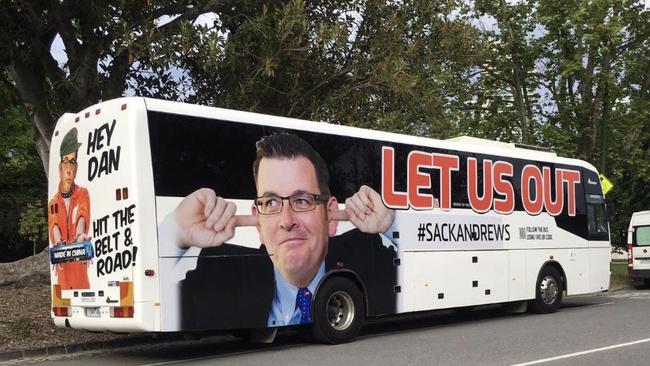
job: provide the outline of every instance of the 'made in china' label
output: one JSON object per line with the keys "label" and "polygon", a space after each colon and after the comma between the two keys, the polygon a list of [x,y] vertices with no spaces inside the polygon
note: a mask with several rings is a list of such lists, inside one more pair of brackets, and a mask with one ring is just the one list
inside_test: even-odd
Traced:
{"label": "'made in china' label", "polygon": [[58,245],[50,248],[50,260],[51,264],[56,264],[84,260],[90,260],[94,257],[93,246],[90,241],[86,241],[80,243],[68,245]]}

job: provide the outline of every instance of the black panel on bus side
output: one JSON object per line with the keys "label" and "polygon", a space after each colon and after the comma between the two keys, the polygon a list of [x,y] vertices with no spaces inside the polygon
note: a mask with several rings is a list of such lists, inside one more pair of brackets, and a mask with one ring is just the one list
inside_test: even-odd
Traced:
{"label": "black panel on bus side", "polygon": [[[558,227],[576,235],[584,239],[588,239],[587,224],[587,210],[586,206],[584,184],[585,178],[582,174],[581,168],[574,166],[570,166],[559,164],[555,164],[555,168],[577,170],[581,171],[580,184],[575,185],[575,192],[576,216],[569,216],[566,209],[567,206],[565,194],[565,208],[561,215],[555,216],[555,220]],[[554,182],[552,192],[555,192],[555,185]],[[551,198],[555,199],[555,195]]]}
{"label": "black panel on bus side", "polygon": [[171,196],[182,197],[202,187],[212,188],[221,196],[233,198],[253,198],[255,193],[251,164],[255,157],[255,143],[264,133],[263,129],[257,126],[164,113],[150,112],[148,117],[155,192],[156,196]]}
{"label": "black panel on bus side", "polygon": [[[395,148],[395,191],[407,192],[407,160],[410,152],[416,150],[429,153],[440,153],[460,156],[459,170],[452,175],[452,208],[470,208],[467,192],[467,157],[477,158],[479,195],[482,195],[483,160],[506,161],[513,165],[514,176],[508,179],[515,190],[515,211],[523,211],[520,185],[522,168],[526,165],[535,165],[540,168],[549,166],[553,177],[557,169],[581,170],[574,166],[433,148],[397,143],[334,135],[309,131],[295,130],[149,111],[149,128],[155,190],[156,195],[183,197],[201,187],[210,187],[222,197],[241,199],[253,199],[256,195],[251,163],[255,160],[255,143],[263,136],[279,131],[294,133],[308,142],[322,155],[330,170],[330,187],[332,194],[342,202],[355,193],[363,183],[381,192],[381,172],[382,146]],[[584,187],[579,183],[576,187],[576,216],[569,216],[566,209],[554,219],[559,227],[583,238],[587,238],[587,224]],[[432,189],[421,189],[420,193],[428,193],[438,197],[439,172],[435,169],[422,171],[431,173]],[[495,191],[496,198],[501,198]],[[554,185],[550,191],[555,192]]]}
{"label": "black panel on bus side", "polygon": [[594,171],[583,168],[582,171],[583,179],[582,179],[585,183],[585,194],[593,194],[603,196],[602,190],[602,186],[601,184],[599,175]]}
{"label": "black panel on bus side", "polygon": [[582,173],[585,190],[585,194],[587,209],[586,219],[588,223],[587,228],[589,240],[609,240],[609,228],[607,224],[606,212],[604,196],[602,190],[602,186],[599,175],[594,171],[582,168]]}
{"label": "black panel on bus side", "polygon": [[262,137],[278,131],[284,131],[296,134],[311,144],[323,157],[328,164],[330,172],[330,188],[333,195],[339,198],[346,198],[354,194],[360,185],[365,184],[380,188],[379,175],[381,171],[379,156],[374,159],[368,159],[376,142],[369,140],[359,140],[342,136],[336,136],[334,141],[331,135],[295,130],[274,128],[250,124],[178,115],[149,111],[149,128],[155,191],[155,195],[183,197],[201,187],[213,188],[220,196],[237,199],[253,199],[256,195],[251,163],[255,160],[255,143]]}

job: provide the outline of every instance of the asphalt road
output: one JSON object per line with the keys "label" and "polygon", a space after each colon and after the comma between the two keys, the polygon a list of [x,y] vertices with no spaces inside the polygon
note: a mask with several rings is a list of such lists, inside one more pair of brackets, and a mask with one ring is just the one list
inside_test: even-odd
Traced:
{"label": "asphalt road", "polygon": [[124,366],[147,365],[313,365],[518,365],[650,365],[650,290],[631,290],[565,299],[564,305],[557,313],[544,315],[522,314],[505,314],[496,308],[486,308],[462,315],[445,312],[423,314],[367,325],[354,343],[334,346],[306,343],[295,333],[289,331],[279,335],[273,345],[252,345],[229,336],[215,337],[199,341],[175,343],[116,351],[15,362],[10,364],[69,365],[117,365]]}

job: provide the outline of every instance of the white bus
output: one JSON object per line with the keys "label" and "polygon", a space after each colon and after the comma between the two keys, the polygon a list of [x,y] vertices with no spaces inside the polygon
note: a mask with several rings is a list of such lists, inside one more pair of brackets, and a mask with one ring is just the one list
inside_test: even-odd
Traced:
{"label": "white bus", "polygon": [[[523,301],[535,312],[546,313],[558,310],[563,296],[608,291],[609,284],[610,241],[598,171],[589,163],[524,146],[467,137],[438,140],[245,112],[143,98],[123,98],[100,103],[75,114],[65,114],[58,120],[51,145],[49,202],[52,290],[52,316],[56,325],[91,330],[139,332],[193,331],[268,328],[307,323],[322,342],[335,343],[353,340],[365,319],[403,313]],[[314,160],[298,174],[272,166],[271,162],[299,164],[299,157],[262,160],[253,178],[257,141],[277,134],[307,145],[322,158],[330,177],[324,188]],[[326,239],[313,273],[288,270],[277,236],[297,232],[293,245]],[[220,204],[192,213],[207,218],[201,224],[223,233],[236,226],[224,241],[192,237],[182,222],[183,202],[204,202],[216,198]],[[350,210],[358,194],[378,198],[358,217],[379,213],[384,220],[377,226],[361,224],[335,210]],[[209,218],[211,208],[225,216],[226,207],[234,207],[237,216],[221,227]],[[292,187],[311,177],[317,170],[318,188]],[[295,222],[270,225],[288,217]],[[308,221],[326,224],[310,229]],[[280,142],[281,149],[294,143]]]}

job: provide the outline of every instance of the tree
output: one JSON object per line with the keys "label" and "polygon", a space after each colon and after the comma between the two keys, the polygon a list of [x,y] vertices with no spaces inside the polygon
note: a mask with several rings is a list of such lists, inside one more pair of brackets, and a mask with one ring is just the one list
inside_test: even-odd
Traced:
{"label": "tree", "polygon": [[627,242],[627,228],[632,212],[650,209],[650,192],[647,188],[650,184],[650,12],[641,6],[629,7],[622,16],[625,20],[625,41],[616,49],[622,60],[622,72],[616,85],[621,85],[616,99],[611,102],[611,111],[607,130],[608,142],[601,154],[606,158],[605,173],[617,183],[607,199],[617,204],[617,214],[612,223],[612,243],[623,247]]}
{"label": "tree", "polygon": [[16,98],[11,89],[0,86],[0,242],[2,246],[0,261],[12,260],[24,257],[31,251],[25,239],[18,234],[20,215],[28,202],[36,200],[42,202],[46,202],[46,181],[43,169],[34,146],[32,128],[26,112],[21,106],[16,106]]}
{"label": "tree", "polygon": [[544,66],[540,73],[549,98],[553,101],[552,112],[547,114],[549,124],[558,127],[561,133],[571,135],[569,153],[574,154],[585,160],[594,162],[597,158],[598,144],[606,105],[619,97],[620,83],[619,76],[623,70],[621,54],[617,49],[625,46],[626,13],[634,11],[629,1],[597,1],[593,2],[577,1],[558,2],[542,0],[538,3],[536,11],[540,26],[546,31],[540,40],[543,49],[542,60]]}
{"label": "tree", "polygon": [[[27,110],[35,128],[35,144],[47,175],[50,141],[56,118],[65,112],[80,110],[99,101],[122,96],[128,85],[141,95],[155,95],[172,99],[179,98],[178,83],[172,76],[173,59],[168,58],[169,54],[179,51],[170,49],[160,52],[160,46],[194,21],[200,14],[230,6],[227,1],[210,0],[156,1],[137,2],[124,0],[106,1],[67,0],[59,1],[31,0],[17,1],[2,0],[0,16],[0,67],[4,70],[2,82],[7,86],[15,88],[20,100]],[[57,37],[61,38],[67,58],[66,64],[60,65],[50,52],[52,44]],[[161,26],[162,17],[174,17],[171,21]]]}
{"label": "tree", "polygon": [[48,225],[46,219],[46,212],[44,207],[40,201],[28,202],[25,210],[21,213],[19,228],[19,234],[31,241],[33,245],[33,251],[32,255],[34,255],[43,248],[47,247]]}
{"label": "tree", "polygon": [[537,96],[538,84],[535,79],[535,65],[540,55],[535,40],[535,28],[537,23],[532,11],[534,5],[532,1],[523,1],[508,5],[505,0],[496,3],[491,1],[476,1],[474,10],[477,16],[488,16],[495,20],[495,24],[482,32],[484,48],[483,58],[476,73],[477,79],[473,86],[476,98],[473,102],[475,113],[468,128],[472,128],[479,136],[506,141],[534,144],[538,143]]}
{"label": "tree", "polygon": [[[98,101],[121,96],[127,88],[139,95],[178,99],[288,116],[321,119],[331,122],[370,126],[381,120],[380,128],[446,136],[451,127],[445,106],[449,97],[445,92],[446,84],[457,86],[464,74],[466,57],[457,55],[459,48],[472,52],[474,38],[473,29],[449,16],[460,4],[455,2],[418,0],[401,4],[370,1],[270,1],[266,2],[214,0],[157,1],[153,2],[67,0],[55,2],[41,0],[3,1],[1,17],[0,64],[8,73],[5,84],[15,88],[34,123],[37,150],[46,169],[50,139],[56,117],[67,111],[77,111]],[[68,61],[60,66],[50,53],[52,44],[58,36],[63,42]],[[214,12],[214,25],[193,24],[198,16],[207,12]]]}
{"label": "tree", "polygon": [[399,3],[368,1],[294,1],[285,2],[238,2],[232,14],[221,14],[213,31],[184,42],[192,46],[186,52],[183,67],[192,78],[196,92],[191,101],[231,108],[421,135],[443,137],[453,135],[454,127],[450,116],[459,105],[450,102],[457,90],[463,90],[463,83],[468,83],[471,55],[476,47],[477,32],[461,19],[449,16],[461,3],[437,1],[414,1]]}
{"label": "tree", "polygon": [[[47,169],[50,138],[57,116],[127,93],[217,106],[439,138],[465,134],[509,141],[539,144],[554,148],[559,154],[582,158],[603,169],[617,183],[609,198],[619,200],[621,213],[650,204],[643,188],[649,183],[648,148],[649,33],[649,13],[640,0],[571,0],[563,2],[536,0],[514,2],[419,0],[388,2],[369,0],[302,0],[240,1],[230,0],[90,1],[0,0],[0,94],[10,96],[0,112],[0,167],[25,176],[5,178],[4,192],[16,187],[15,197],[29,197],[34,187],[13,185],[13,181],[44,179],[33,175],[32,160],[19,160],[20,154],[11,151],[38,151],[41,168]],[[17,150],[9,134],[19,130],[21,142],[30,132],[12,126],[28,114],[36,146]],[[17,208],[11,219],[1,221],[16,238],[17,216],[29,200],[13,198],[0,204]],[[64,44],[67,61],[60,65],[49,52],[57,38]],[[496,23],[496,29],[477,29],[472,16],[489,15]],[[210,21],[196,22],[200,14],[211,14]],[[614,223],[617,233],[622,229],[623,217]]]}
{"label": "tree", "polygon": [[648,74],[650,67],[648,50],[650,33],[650,13],[641,1],[618,0],[614,1],[580,1],[558,2],[541,0],[537,9],[537,16],[546,33],[541,39],[544,45],[542,79],[555,108],[546,115],[548,123],[544,132],[547,140],[559,142],[559,150],[591,162],[614,181],[615,187],[608,197],[608,201],[617,203],[618,215],[612,223],[612,239],[616,245],[625,245],[625,233],[632,211],[650,208],[650,199],[645,188],[650,182],[648,152],[649,143],[648,118],[649,93]]}

